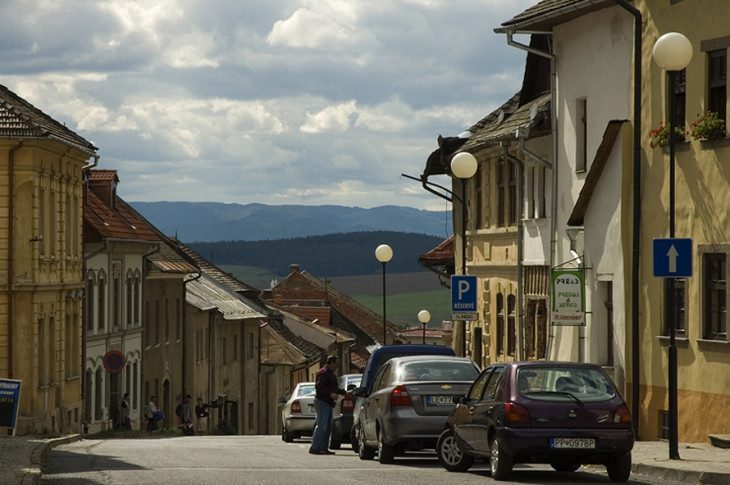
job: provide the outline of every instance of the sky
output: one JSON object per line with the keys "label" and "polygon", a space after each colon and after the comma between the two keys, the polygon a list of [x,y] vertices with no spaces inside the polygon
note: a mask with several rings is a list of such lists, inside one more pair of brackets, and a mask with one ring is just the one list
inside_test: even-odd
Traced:
{"label": "sky", "polygon": [[505,36],[492,33],[495,27],[536,2],[532,0],[60,0],[2,0],[0,18],[15,19],[0,29],[0,82],[97,146],[101,157],[98,167],[119,170],[119,193],[128,201],[209,201],[247,203],[324,205],[329,204],[365,207],[397,205],[445,211],[444,202],[399,174],[420,175],[439,135],[456,136],[520,90],[525,54],[506,45]]}

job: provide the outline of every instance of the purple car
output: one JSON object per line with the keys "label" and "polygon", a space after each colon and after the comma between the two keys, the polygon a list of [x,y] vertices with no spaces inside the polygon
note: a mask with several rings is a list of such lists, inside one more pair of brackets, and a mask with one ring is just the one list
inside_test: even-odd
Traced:
{"label": "purple car", "polygon": [[631,452],[634,440],[629,409],[606,373],[597,365],[578,363],[546,362],[495,364],[482,372],[472,385],[467,395],[453,397],[457,405],[450,414],[446,430],[439,437],[437,452],[442,465],[449,471],[467,471],[477,458],[489,459],[492,477],[497,480],[509,480],[514,463],[548,463],[557,471],[574,472],[583,464],[605,464],[610,480],[618,482],[628,481],[631,469]]}

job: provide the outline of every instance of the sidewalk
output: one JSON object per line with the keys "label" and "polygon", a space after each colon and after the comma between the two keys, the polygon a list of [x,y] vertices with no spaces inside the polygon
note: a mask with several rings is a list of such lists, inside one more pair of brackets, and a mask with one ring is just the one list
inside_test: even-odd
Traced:
{"label": "sidewalk", "polygon": [[28,437],[16,437],[0,436],[0,484],[31,484],[40,483],[41,475],[41,466],[49,450],[54,447],[81,439],[81,435],[75,434],[52,439]]}
{"label": "sidewalk", "polygon": [[632,472],[636,474],[667,481],[690,483],[715,484],[730,485],[730,449],[717,448],[705,443],[679,445],[679,453],[681,460],[669,460],[668,455],[668,442],[636,442],[632,454]]}

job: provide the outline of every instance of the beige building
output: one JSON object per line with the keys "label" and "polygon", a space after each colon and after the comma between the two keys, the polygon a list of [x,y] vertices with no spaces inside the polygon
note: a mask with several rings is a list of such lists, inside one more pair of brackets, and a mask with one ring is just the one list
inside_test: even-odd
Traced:
{"label": "beige building", "polygon": [[96,155],[96,147],[0,84],[0,197],[2,208],[0,215],[0,376],[23,381],[17,429],[18,434],[78,432],[82,421],[82,315],[83,307],[82,202],[83,170]]}

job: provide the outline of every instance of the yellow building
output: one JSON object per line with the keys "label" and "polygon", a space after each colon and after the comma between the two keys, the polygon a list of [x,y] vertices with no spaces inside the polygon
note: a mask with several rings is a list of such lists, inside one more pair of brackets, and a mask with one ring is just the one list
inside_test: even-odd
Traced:
{"label": "yellow building", "polygon": [[84,281],[82,274],[82,171],[96,152],[96,147],[4,87],[0,87],[0,236],[0,376],[23,380],[17,432],[23,434],[79,431],[82,418],[82,308]]}
{"label": "yellow building", "polygon": [[[642,439],[653,439],[666,434],[668,321],[674,318],[678,329],[679,440],[685,442],[706,441],[708,433],[730,434],[730,343],[727,336],[728,287],[726,283],[730,246],[730,148],[726,128],[722,128],[718,140],[702,141],[689,134],[678,146],[676,164],[676,237],[693,239],[693,276],[677,282],[673,289],[663,280],[652,276],[652,239],[669,236],[669,158],[666,150],[650,147],[649,136],[641,141],[646,162],[642,172],[641,291],[640,301],[641,329],[641,398],[640,433]],[[725,0],[673,1],[647,0],[640,2],[645,24],[643,70],[644,74],[643,123],[646,134],[667,118],[669,96],[673,95],[677,102],[678,123],[689,131],[693,122],[707,111],[718,113],[720,119],[727,119],[727,56],[730,45],[730,3]],[[674,94],[668,92],[666,75],[651,58],[651,50],[658,37],[667,32],[681,32],[693,43],[693,57],[685,72],[679,76],[679,82]]]}

